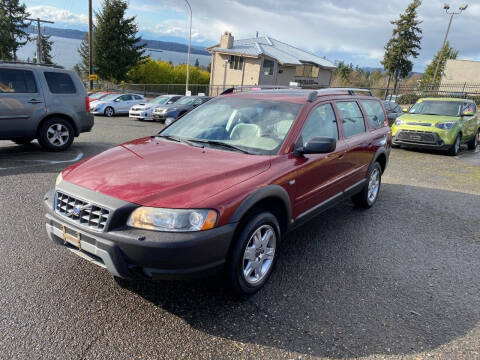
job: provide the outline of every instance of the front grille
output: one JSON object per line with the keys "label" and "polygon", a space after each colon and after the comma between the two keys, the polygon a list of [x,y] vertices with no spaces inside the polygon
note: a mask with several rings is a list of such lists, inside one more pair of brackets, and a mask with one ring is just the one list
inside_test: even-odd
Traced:
{"label": "front grille", "polygon": [[109,219],[110,211],[97,205],[79,199],[67,194],[57,191],[55,199],[55,209],[56,213],[71,220],[76,223],[96,230],[104,230]]}
{"label": "front grille", "polygon": [[409,125],[418,126],[430,127],[433,125],[430,123],[426,123],[412,122],[408,122],[405,124]]}
{"label": "front grille", "polygon": [[435,144],[439,141],[435,133],[421,131],[403,130],[397,135],[397,139],[400,140],[416,142],[425,143]]}

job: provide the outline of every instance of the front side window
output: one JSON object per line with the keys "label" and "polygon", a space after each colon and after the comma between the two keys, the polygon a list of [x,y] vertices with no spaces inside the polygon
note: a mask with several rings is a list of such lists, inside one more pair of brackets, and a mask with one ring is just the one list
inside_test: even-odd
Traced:
{"label": "front side window", "polygon": [[243,57],[237,56],[232,55],[231,57],[230,55],[230,69],[238,70],[242,70],[243,68],[243,64],[244,60]]}
{"label": "front side window", "polygon": [[369,122],[371,127],[377,127],[384,124],[385,122],[385,114],[380,102],[379,102],[375,100],[362,100],[360,101],[367,114]]}
{"label": "front side window", "polygon": [[230,148],[235,147],[249,153],[263,155],[276,154],[283,143],[301,108],[301,104],[277,101],[238,97],[219,97],[211,100],[187,114],[161,132],[160,136],[165,136],[196,141],[201,145],[215,147],[219,149],[230,149],[220,144],[227,144]]}
{"label": "front side window", "polygon": [[266,75],[273,75],[274,71],[274,61],[266,59],[264,59],[263,64],[263,74]]}
{"label": "front side window", "polygon": [[48,86],[51,93],[56,94],[72,94],[76,93],[76,90],[70,75],[65,73],[53,72],[43,72]]}
{"label": "front side window", "polygon": [[11,69],[0,68],[0,93],[37,93],[37,89],[34,77],[31,71]]}
{"label": "front side window", "polygon": [[325,104],[319,106],[310,114],[304,127],[301,135],[303,144],[305,146],[307,142],[313,138],[318,137],[326,137],[331,138],[338,139],[338,134],[337,121],[331,104]]}
{"label": "front side window", "polygon": [[348,138],[358,134],[366,132],[366,129],[364,121],[363,116],[357,103],[352,101],[353,102],[337,102],[336,104],[340,114],[342,121],[343,129],[345,137]]}
{"label": "front side window", "polygon": [[190,105],[194,103],[195,99],[194,97],[186,96],[176,102],[176,104],[181,105]]}

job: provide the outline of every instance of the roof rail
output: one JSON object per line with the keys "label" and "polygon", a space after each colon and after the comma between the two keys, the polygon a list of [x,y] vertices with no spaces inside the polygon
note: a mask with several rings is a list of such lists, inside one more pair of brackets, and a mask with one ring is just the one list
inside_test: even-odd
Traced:
{"label": "roof rail", "polygon": [[35,63],[20,61],[16,61],[0,60],[0,64],[13,64],[32,65],[43,66],[55,68],[64,69],[64,67],[59,65],[53,64]]}
{"label": "roof rail", "polygon": [[372,91],[368,89],[354,88],[326,88],[324,89],[314,90],[308,95],[307,100],[307,101],[312,102],[319,96],[336,95],[354,95],[357,93],[366,93],[370,96],[375,96],[372,92]]}
{"label": "roof rail", "polygon": [[228,88],[221,93],[220,95],[224,95],[234,93],[235,91],[239,91],[241,92],[244,90],[265,90],[286,89],[290,89],[294,88],[298,89],[298,87],[287,86],[281,85],[244,85],[246,86],[241,86]]}

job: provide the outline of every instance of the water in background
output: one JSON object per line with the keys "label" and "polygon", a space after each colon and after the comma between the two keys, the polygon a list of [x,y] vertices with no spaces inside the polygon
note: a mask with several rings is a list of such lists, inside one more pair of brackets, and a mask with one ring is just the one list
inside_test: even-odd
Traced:
{"label": "water in background", "polygon": [[[51,36],[50,40],[54,41],[52,48],[53,62],[67,68],[73,68],[74,65],[80,62],[80,57],[77,50],[80,45],[81,40],[66,38]],[[160,59],[164,61],[170,61],[174,64],[187,63],[187,54],[185,53],[164,50],[148,51],[147,49],[146,54],[156,60]],[[36,47],[35,42],[30,42],[17,51],[17,55],[20,60],[27,60],[29,57],[31,61],[35,57]],[[211,60],[210,56],[204,55],[191,54],[191,64],[194,64],[196,59],[198,59],[200,65],[208,66]]]}

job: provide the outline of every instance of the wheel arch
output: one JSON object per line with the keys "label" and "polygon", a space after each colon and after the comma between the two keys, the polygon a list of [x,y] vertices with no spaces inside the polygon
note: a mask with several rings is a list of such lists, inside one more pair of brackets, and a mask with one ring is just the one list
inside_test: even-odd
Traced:
{"label": "wheel arch", "polygon": [[385,148],[381,148],[379,149],[378,149],[373,158],[369,166],[369,170],[376,161],[380,164],[382,171],[382,175],[387,167],[389,155],[386,149]]}

